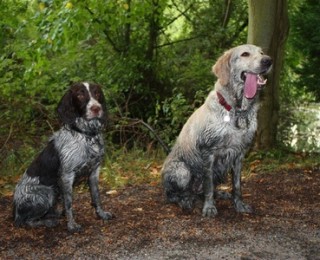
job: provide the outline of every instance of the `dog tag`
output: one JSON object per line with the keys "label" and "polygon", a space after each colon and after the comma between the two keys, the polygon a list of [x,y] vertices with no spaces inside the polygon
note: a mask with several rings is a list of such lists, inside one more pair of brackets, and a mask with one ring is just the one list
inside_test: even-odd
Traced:
{"label": "dog tag", "polygon": [[230,122],[230,118],[229,111],[228,111],[226,116],[224,116],[224,122]]}

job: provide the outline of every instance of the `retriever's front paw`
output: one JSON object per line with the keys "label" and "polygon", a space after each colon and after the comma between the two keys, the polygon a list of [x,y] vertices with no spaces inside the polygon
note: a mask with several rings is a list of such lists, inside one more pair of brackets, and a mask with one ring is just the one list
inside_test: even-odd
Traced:
{"label": "retriever's front paw", "polygon": [[235,202],[234,201],[234,206],[236,211],[239,213],[253,213],[253,210],[251,206],[247,204],[240,200],[239,200]]}
{"label": "retriever's front paw", "polygon": [[205,205],[203,208],[202,212],[202,216],[205,217],[214,217],[216,216],[218,212],[215,206],[213,205]]}
{"label": "retriever's front paw", "polygon": [[67,228],[68,226],[68,231],[72,233],[77,233],[82,231],[82,226],[78,224],[75,222],[69,222]]}
{"label": "retriever's front paw", "polygon": [[97,213],[98,217],[99,217],[104,220],[109,220],[113,218],[113,215],[109,212],[104,211],[100,210],[102,211],[97,211]]}
{"label": "retriever's front paw", "polygon": [[192,210],[194,206],[194,198],[191,196],[183,196],[178,203],[181,208],[185,211],[188,212],[188,211],[192,211]]}

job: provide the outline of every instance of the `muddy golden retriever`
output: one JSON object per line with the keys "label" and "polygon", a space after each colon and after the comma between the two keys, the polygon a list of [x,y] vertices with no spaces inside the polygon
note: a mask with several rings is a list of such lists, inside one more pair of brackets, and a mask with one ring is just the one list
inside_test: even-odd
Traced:
{"label": "muddy golden retriever", "polygon": [[[203,105],[192,114],[185,124],[171,152],[166,159],[162,171],[163,184],[166,197],[169,202],[176,203],[184,209],[193,209],[196,196],[202,194],[204,198],[202,214],[206,217],[214,217],[217,213],[214,197],[218,194],[222,195],[226,198],[232,198],[236,212],[251,213],[253,208],[243,202],[241,190],[241,172],[243,158],[251,145],[257,128],[257,113],[259,105],[258,99],[260,90],[267,80],[262,77],[269,72],[272,66],[272,59],[263,53],[260,47],[247,44],[236,47],[225,52],[217,61],[212,70],[218,79],[213,90],[209,95]],[[225,181],[228,172],[232,172],[232,194],[217,193],[216,187]]]}

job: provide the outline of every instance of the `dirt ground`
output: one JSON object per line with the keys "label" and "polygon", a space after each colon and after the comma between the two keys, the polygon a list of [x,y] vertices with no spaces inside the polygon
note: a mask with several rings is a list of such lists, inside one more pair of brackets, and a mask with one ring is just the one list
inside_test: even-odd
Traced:
{"label": "dirt ground", "polygon": [[77,222],[83,226],[84,232],[76,234],[68,234],[66,227],[66,221],[62,217],[60,225],[51,229],[47,228],[27,229],[13,227],[11,212],[12,197],[0,197],[0,259],[240,259],[244,260],[259,259],[320,259],[320,166],[304,170],[295,169],[273,173],[254,175],[243,180],[244,200],[255,208],[255,214],[237,214],[234,210],[230,201],[217,201],[218,217],[211,219],[201,217],[201,202],[192,213],[184,213],[177,206],[165,203],[160,186],[135,186],[120,190],[116,194],[108,195],[103,190],[102,197],[104,208],[115,214],[116,218],[108,222],[104,222],[96,218],[90,204],[90,197],[88,193],[75,193],[74,198],[74,211]]}

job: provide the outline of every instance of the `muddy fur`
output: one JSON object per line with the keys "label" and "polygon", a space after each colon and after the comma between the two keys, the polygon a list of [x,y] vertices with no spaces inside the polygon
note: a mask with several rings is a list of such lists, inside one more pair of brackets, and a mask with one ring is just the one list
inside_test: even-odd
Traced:
{"label": "muddy fur", "polygon": [[217,213],[214,197],[217,192],[216,187],[225,181],[228,173],[232,172],[232,195],[224,194],[224,198],[232,198],[236,212],[252,212],[252,208],[242,201],[241,186],[241,171],[243,158],[252,144],[257,127],[258,98],[261,86],[257,87],[257,92],[253,97],[247,98],[244,90],[246,73],[263,75],[270,71],[272,64],[271,58],[263,54],[259,47],[252,45],[241,45],[226,52],[221,56],[213,67],[213,71],[218,79],[213,90],[208,96],[204,104],[192,114],[183,127],[172,150],[166,159],[162,171],[163,185],[166,197],[169,202],[176,203],[184,209],[191,210],[194,206],[194,202],[197,195],[202,194],[204,199],[202,214],[207,217],[214,217]]}
{"label": "muddy fur", "polygon": [[58,106],[58,114],[63,125],[59,131],[55,132],[42,152],[34,160],[22,176],[15,189],[13,206],[14,222],[16,226],[25,226],[34,227],[43,226],[52,227],[58,224],[60,215],[56,207],[61,198],[64,204],[64,209],[68,222],[67,227],[70,232],[77,232],[81,230],[81,226],[77,224],[73,216],[72,203],[72,193],[74,184],[84,179],[87,180],[90,188],[92,203],[95,209],[97,216],[105,220],[111,219],[112,215],[108,212],[103,211],[100,201],[98,186],[100,165],[104,155],[104,145],[102,133],[106,122],[106,106],[104,97],[100,85],[90,83],[74,83],[62,98]]}

